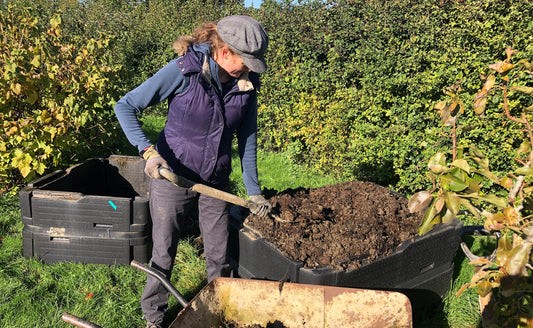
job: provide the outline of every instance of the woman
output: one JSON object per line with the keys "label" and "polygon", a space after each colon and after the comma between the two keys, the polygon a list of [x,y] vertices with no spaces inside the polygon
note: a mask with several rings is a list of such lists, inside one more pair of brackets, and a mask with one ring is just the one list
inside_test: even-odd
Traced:
{"label": "woman", "polygon": [[[228,203],[175,186],[161,177],[158,171],[159,167],[166,167],[177,174],[218,189],[228,191],[231,166],[231,147],[233,135],[236,131],[245,187],[251,200],[261,206],[253,214],[267,216],[272,206],[262,195],[258,180],[256,154],[258,73],[264,72],[267,68],[264,58],[268,43],[268,37],[262,26],[250,16],[227,16],[216,23],[206,23],[195,30],[192,36],[178,38],[173,47],[180,57],[172,61],[141,85],[124,96],[115,106],[115,113],[129,141],[139,149],[141,155],[146,161],[145,172],[150,178],[150,208],[153,225],[153,250],[150,265],[162,272],[170,279],[171,270],[184,217],[193,204],[198,206],[200,231],[202,235],[206,260],[208,282],[217,277],[230,275],[227,253],[228,225],[229,212]],[[148,327],[160,327],[167,307],[169,294],[155,278],[149,276],[141,301],[141,305]],[[168,99],[168,112],[167,121],[155,146],[147,139],[136,116],[145,108]]]}

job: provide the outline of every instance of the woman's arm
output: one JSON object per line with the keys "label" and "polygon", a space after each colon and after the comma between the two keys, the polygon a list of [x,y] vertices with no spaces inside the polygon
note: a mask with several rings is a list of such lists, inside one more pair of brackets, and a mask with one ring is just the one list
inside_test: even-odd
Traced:
{"label": "woman's arm", "polygon": [[137,115],[141,113],[148,107],[156,104],[166,99],[173,94],[182,92],[188,85],[188,79],[182,74],[177,65],[176,60],[172,60],[154,75],[148,79],[135,89],[129,92],[115,104],[115,113],[120,124],[130,143],[140,151],[153,144],[146,136],[138,119]]}
{"label": "woman's arm", "polygon": [[261,190],[258,179],[257,162],[257,95],[255,91],[251,100],[250,99],[249,107],[246,112],[243,122],[237,132],[239,153],[241,161],[243,179],[248,195],[257,195],[261,194]]}

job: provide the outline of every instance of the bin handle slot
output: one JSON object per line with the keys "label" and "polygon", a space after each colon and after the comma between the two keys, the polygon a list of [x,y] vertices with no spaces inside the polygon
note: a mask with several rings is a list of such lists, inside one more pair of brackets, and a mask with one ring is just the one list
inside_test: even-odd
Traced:
{"label": "bin handle slot", "polygon": [[433,263],[430,264],[425,266],[420,269],[420,273],[422,273],[432,270],[435,266],[435,264]]}
{"label": "bin handle slot", "polygon": [[50,241],[55,242],[60,242],[69,243],[70,241],[70,239],[66,237],[55,237],[51,236],[50,239]]}
{"label": "bin handle slot", "polygon": [[113,225],[112,224],[108,224],[94,223],[93,226],[93,228],[102,229],[112,229],[113,227]]}

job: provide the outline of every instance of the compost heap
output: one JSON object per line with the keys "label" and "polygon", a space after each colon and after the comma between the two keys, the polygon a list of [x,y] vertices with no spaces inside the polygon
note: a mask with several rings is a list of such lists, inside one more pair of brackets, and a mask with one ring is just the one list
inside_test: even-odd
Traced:
{"label": "compost heap", "polygon": [[288,189],[279,193],[273,190],[266,190],[265,194],[273,206],[273,210],[284,222],[270,218],[263,218],[250,214],[245,220],[245,225],[253,229],[280,250],[283,255],[293,260],[303,261],[305,267],[327,267],[342,270],[356,269],[375,260],[390,255],[403,242],[416,236],[416,229],[421,219],[421,214],[411,214],[408,209],[408,200],[403,196],[383,187],[369,182],[352,181],[313,189]]}

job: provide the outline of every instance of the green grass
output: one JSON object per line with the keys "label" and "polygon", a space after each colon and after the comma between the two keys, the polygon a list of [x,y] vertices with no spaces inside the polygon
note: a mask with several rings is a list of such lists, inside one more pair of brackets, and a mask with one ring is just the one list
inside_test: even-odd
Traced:
{"label": "green grass", "polygon": [[[145,274],[128,266],[66,263],[47,264],[35,259],[25,259],[22,255],[22,226],[17,196],[12,194],[0,195],[0,327],[73,327],[61,321],[62,314],[67,312],[106,327],[144,327],[139,301],[143,290],[146,278]],[[178,254],[173,272],[172,284],[188,298],[192,298],[205,284],[206,279],[204,259],[192,241],[184,240],[178,245]],[[176,301],[171,299],[171,308],[176,314],[179,309]]]}
{"label": "green grass", "polygon": [[[45,264],[35,259],[27,259],[22,256],[23,239],[18,196],[13,192],[0,195],[0,327],[73,327],[61,321],[61,315],[67,312],[105,327],[144,327],[140,305],[140,299],[146,279],[146,274],[127,266],[65,263]],[[437,306],[423,321],[423,327],[481,327],[476,293],[469,289],[460,297],[454,296],[458,289],[469,280],[474,271],[459,249],[455,260],[456,268],[450,293],[444,299],[441,306]],[[279,191],[296,187],[314,188],[339,182],[335,178],[310,173],[306,168],[290,164],[285,155],[260,153],[258,157],[259,176],[262,187]],[[180,241],[171,282],[187,299],[191,299],[206,284],[205,261],[196,240],[191,238]],[[239,159],[235,159],[233,163],[232,192],[245,198],[246,192],[242,182]],[[145,129],[149,130],[150,138],[155,138],[165,120],[148,117],[143,120]],[[170,308],[166,322],[171,322],[181,308],[171,296],[169,304]],[[474,252],[484,248],[483,239],[473,239],[469,241]]]}
{"label": "green grass", "polygon": [[[303,167],[291,164],[285,154],[276,154],[259,152],[257,157],[258,165],[258,172],[260,184],[264,190],[266,188],[278,191],[282,191],[289,188],[295,189],[299,187],[310,188],[315,188],[340,182],[341,181],[333,177],[320,175],[307,170]],[[234,150],[234,158],[232,162],[232,172],[230,176],[232,193],[246,198],[247,194],[242,179],[242,172],[238,158]]]}

